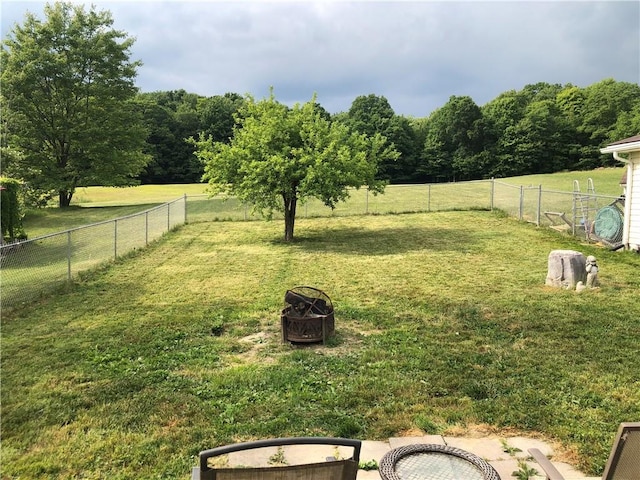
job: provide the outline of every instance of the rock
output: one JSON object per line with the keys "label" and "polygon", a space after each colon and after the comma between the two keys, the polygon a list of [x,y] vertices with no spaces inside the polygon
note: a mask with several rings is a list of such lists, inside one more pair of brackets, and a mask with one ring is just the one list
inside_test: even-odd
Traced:
{"label": "rock", "polygon": [[571,289],[575,288],[578,282],[586,283],[586,269],[585,271],[586,260],[583,254],[579,252],[571,250],[555,250],[550,252],[548,259],[548,271],[546,279],[546,285],[560,288]]}

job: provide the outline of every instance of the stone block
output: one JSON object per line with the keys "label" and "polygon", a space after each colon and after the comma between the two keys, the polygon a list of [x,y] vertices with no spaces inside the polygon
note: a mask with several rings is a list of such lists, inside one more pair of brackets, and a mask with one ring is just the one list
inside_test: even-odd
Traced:
{"label": "stone block", "polygon": [[548,271],[545,284],[549,286],[570,289],[574,289],[578,282],[586,283],[586,259],[582,253],[571,250],[555,250],[550,252],[548,259]]}

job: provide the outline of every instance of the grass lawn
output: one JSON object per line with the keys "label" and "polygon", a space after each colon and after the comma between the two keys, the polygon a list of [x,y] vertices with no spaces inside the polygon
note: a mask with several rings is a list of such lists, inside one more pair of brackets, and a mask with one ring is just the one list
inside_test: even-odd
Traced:
{"label": "grass lawn", "polygon": [[64,231],[73,228],[114,219],[143,211],[164,203],[172,201],[184,195],[200,195],[205,193],[206,184],[190,184],[186,185],[176,184],[174,185],[144,185],[126,188],[108,187],[82,187],[77,189],[69,208],[61,209],[53,206],[41,209],[34,209],[27,211],[23,223],[27,234],[30,239],[45,235]]}
{"label": "grass lawn", "polygon": [[[71,228],[112,219],[142,211],[162,203],[174,200],[186,194],[192,207],[192,219],[199,220],[203,209],[203,219],[233,219],[240,220],[252,217],[249,211],[241,206],[217,202],[212,213],[212,201],[205,201],[207,197],[197,198],[206,192],[206,184],[187,184],[183,185],[144,185],[126,188],[106,187],[84,187],[78,189],[73,199],[71,208],[64,209],[52,208],[28,211],[23,223],[29,238],[63,231]],[[334,212],[314,199],[299,208],[299,216],[326,216],[415,211],[440,210],[466,208],[470,205],[488,207],[490,203],[490,187],[487,183],[461,182],[462,183],[432,185],[430,194],[431,200],[427,201],[427,185],[390,186],[384,195],[367,195],[364,190],[354,191],[349,201],[338,204]],[[572,192],[574,180],[578,180],[581,190],[586,193],[588,177],[592,179],[597,194],[618,196],[621,192],[619,184],[624,167],[575,172],[562,172],[544,175],[534,175],[497,179],[501,182],[516,186],[542,185],[544,190]],[[509,192],[512,196],[504,202],[511,208],[517,211],[518,205],[517,192]],[[570,210],[571,196],[562,200],[568,201]],[[538,195],[530,192],[530,198]]]}
{"label": "grass lawn", "polygon": [[33,210],[29,210],[24,218],[23,223],[29,239],[31,239],[41,236],[64,231],[70,229],[114,219],[141,212],[159,205],[152,203],[142,203],[144,204],[106,207],[90,207],[90,208],[74,206],[62,209],[58,208],[48,208]]}
{"label": "grass lawn", "polygon": [[581,191],[586,194],[588,186],[588,179],[592,178],[595,193],[599,195],[606,195],[617,196],[623,193],[619,183],[626,168],[621,163],[619,167],[600,168],[589,171],[558,172],[553,174],[530,175],[513,177],[498,180],[515,185],[534,186],[542,185],[543,189],[547,190],[566,191],[570,192],[574,190],[574,181],[577,181]]}
{"label": "grass lawn", "polygon": [[85,207],[106,206],[136,205],[144,203],[162,203],[174,200],[184,195],[197,195],[204,194],[207,184],[170,184],[168,185],[143,185],[132,187],[121,188],[115,187],[103,187],[99,186],[78,188],[72,200],[72,205]]}
{"label": "grass lawn", "polygon": [[[199,450],[226,443],[273,436],[326,435],[378,440],[418,429],[428,433],[458,434],[482,426],[500,434],[522,433],[560,441],[566,458],[593,475],[601,472],[619,422],[640,419],[640,383],[638,372],[640,325],[640,256],[629,252],[611,252],[488,211],[298,219],[294,244],[281,243],[282,222],[213,222],[188,224],[146,249],[85,276],[66,292],[2,315],[2,478],[158,478],[186,480]],[[279,316],[285,291],[297,285],[312,285],[325,291],[334,302],[337,334],[326,347],[282,345],[279,336]],[[575,249],[598,257],[602,289],[579,293],[546,287],[547,256],[553,249]]]}

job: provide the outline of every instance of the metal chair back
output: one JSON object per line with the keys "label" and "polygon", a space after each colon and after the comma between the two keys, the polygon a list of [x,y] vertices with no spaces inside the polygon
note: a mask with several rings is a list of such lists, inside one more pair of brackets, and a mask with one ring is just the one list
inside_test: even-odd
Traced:
{"label": "metal chair back", "polygon": [[[199,457],[200,465],[192,469],[192,480],[355,480],[358,470],[361,447],[361,441],[352,439],[319,437],[292,437],[240,443],[220,447],[200,452]],[[221,468],[209,465],[209,459],[235,452],[270,447],[282,447],[289,445],[327,445],[335,447],[351,447],[353,452],[350,458],[346,459],[327,458],[325,462],[309,463],[297,465],[249,467],[243,466]]]}
{"label": "metal chair back", "polygon": [[607,463],[603,475],[603,480],[636,480],[640,478],[640,422],[627,422],[620,425]]}

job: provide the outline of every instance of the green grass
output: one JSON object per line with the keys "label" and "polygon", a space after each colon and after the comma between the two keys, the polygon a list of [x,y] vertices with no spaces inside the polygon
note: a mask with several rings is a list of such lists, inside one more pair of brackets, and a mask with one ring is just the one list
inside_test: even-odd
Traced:
{"label": "green grass", "polygon": [[141,215],[131,215],[120,218],[116,221],[105,221],[85,227],[80,227],[57,234],[48,235],[23,244],[2,255],[1,261],[2,273],[2,306],[14,306],[37,299],[41,294],[64,285],[67,280],[74,278],[86,271],[146,246],[151,242],[159,238],[172,226],[181,225],[184,221],[184,202],[180,201],[169,207],[163,206],[147,211]]}
{"label": "green grass", "polygon": [[[596,475],[602,470],[618,423],[640,418],[640,385],[637,374],[640,303],[638,299],[640,256],[629,252],[611,252],[492,213],[476,211],[373,216],[298,219],[294,244],[281,243],[281,222],[214,222],[189,224],[144,250],[83,277],[72,288],[30,306],[2,312],[2,478],[150,478],[187,479],[199,450],[230,442],[275,436],[326,435],[379,440],[421,427],[427,433],[460,432],[483,424],[510,436],[515,432],[558,440],[576,460],[578,467]],[[285,291],[296,285],[312,285],[325,291],[334,302],[337,334],[326,347],[282,345],[279,338],[279,316]],[[554,249],[574,249],[598,256],[602,289],[579,293],[545,287],[548,253]]]}
{"label": "green grass", "polygon": [[[72,205],[83,206],[102,206],[125,205],[144,203],[160,203],[172,200],[185,194],[190,195],[197,195],[205,193],[206,184],[185,184],[183,185],[144,185],[127,188],[105,187],[89,187],[79,188],[73,199]],[[559,172],[554,174],[534,175],[511,177],[499,180],[515,185],[542,185],[544,189],[567,191],[574,191],[574,181],[577,180],[582,190],[586,191],[588,178],[592,179],[595,187],[596,193],[606,195],[617,195],[621,194],[619,183],[625,167],[621,166],[614,168],[601,168],[590,171]]]}
{"label": "green grass", "polygon": [[574,182],[577,181],[581,192],[586,193],[588,188],[588,178],[592,179],[595,193],[599,195],[606,195],[617,196],[622,193],[620,182],[626,167],[622,165],[618,167],[599,168],[599,169],[588,171],[580,171],[560,172],[552,174],[529,175],[525,176],[511,177],[498,180],[515,185],[534,186],[542,185],[543,189],[549,190],[566,191],[570,192],[574,191],[575,186]]}
{"label": "green grass", "polygon": [[132,187],[119,188],[117,187],[103,187],[99,186],[78,188],[72,200],[72,205],[88,207],[101,206],[110,206],[137,205],[143,203],[164,203],[175,199],[184,195],[195,195],[204,194],[207,184],[171,184],[169,185],[143,185]]}
{"label": "green grass", "polygon": [[62,209],[58,208],[47,208],[34,210],[30,210],[26,213],[23,224],[30,239],[54,233],[62,232],[70,229],[88,225],[118,218],[141,212],[159,205],[152,203],[142,203],[144,204],[122,206],[102,207],[70,207]]}
{"label": "green grass", "polygon": [[55,207],[28,210],[23,221],[26,233],[30,239],[45,235],[138,213],[186,195],[194,196],[204,194],[206,185],[202,184],[174,185],[144,185],[133,187],[120,188],[114,187],[86,187],[78,188],[72,200],[72,205],[68,208],[62,209]]}
{"label": "green grass", "polygon": [[[206,184],[188,184],[184,185],[145,185],[127,188],[105,187],[87,187],[78,189],[73,199],[71,208],[66,209],[50,208],[28,212],[24,221],[25,230],[30,238],[36,237],[139,212],[165,202],[174,200],[186,194],[189,199],[189,221],[234,220],[258,219],[250,210],[234,201],[224,202],[219,199],[208,199],[205,195]],[[336,216],[364,214],[379,214],[471,208],[486,208],[490,206],[490,185],[483,182],[462,182],[453,184],[389,186],[383,195],[368,194],[364,189],[352,191],[351,197],[347,202],[339,204],[333,211],[314,199],[298,207],[298,217]],[[541,186],[546,190],[572,192],[574,180],[578,180],[581,190],[586,193],[588,177],[592,179],[597,194],[617,196],[622,192],[619,184],[624,167],[575,172],[563,172],[547,175],[531,175],[497,180],[515,186]],[[515,215],[519,206],[518,190],[499,188],[496,192],[496,206]],[[529,189],[526,196],[528,213],[527,218],[532,219],[538,192]],[[560,196],[551,203],[560,203],[564,210],[571,210],[571,196]],[[555,210],[551,204],[547,210]],[[543,200],[551,197],[549,193]]]}

